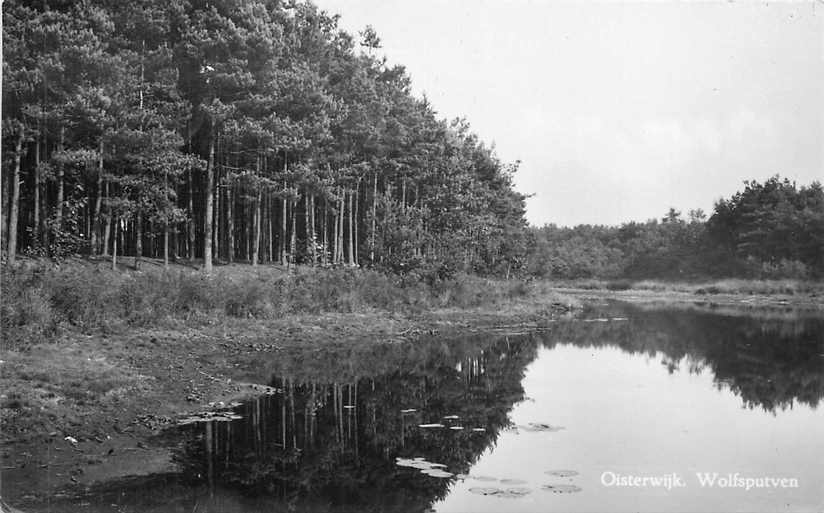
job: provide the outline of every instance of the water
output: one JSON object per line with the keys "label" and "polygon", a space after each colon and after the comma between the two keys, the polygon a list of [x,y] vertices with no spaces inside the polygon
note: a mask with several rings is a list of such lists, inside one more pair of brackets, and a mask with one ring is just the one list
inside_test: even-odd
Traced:
{"label": "water", "polygon": [[[270,364],[275,393],[233,408],[243,419],[194,423],[167,435],[177,469],[166,474],[100,484],[72,502],[88,511],[391,511],[416,512],[513,511],[820,511],[824,506],[824,358],[824,319],[787,314],[768,318],[672,309],[647,309],[615,304],[588,311],[582,320],[556,322],[547,330],[524,335],[476,333],[461,340],[383,345],[376,348],[332,348],[323,352],[280,354]],[[615,486],[621,477],[660,478],[659,486]],[[746,478],[785,478],[771,486],[746,488]],[[717,475],[714,486],[702,486],[699,476]],[[721,487],[732,473],[732,486]]]}

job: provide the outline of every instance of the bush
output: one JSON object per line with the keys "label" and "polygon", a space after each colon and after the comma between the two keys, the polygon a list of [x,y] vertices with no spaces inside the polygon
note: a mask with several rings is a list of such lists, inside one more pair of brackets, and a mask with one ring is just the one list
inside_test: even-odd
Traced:
{"label": "bush", "polygon": [[5,348],[15,348],[26,345],[28,342],[52,336],[56,332],[57,326],[56,317],[48,295],[36,282],[37,280],[18,275],[8,275],[3,272],[0,284],[0,333]]}

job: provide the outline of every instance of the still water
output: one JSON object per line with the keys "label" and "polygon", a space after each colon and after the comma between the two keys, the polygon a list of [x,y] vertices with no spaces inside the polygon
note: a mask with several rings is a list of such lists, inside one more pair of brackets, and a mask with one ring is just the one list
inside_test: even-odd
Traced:
{"label": "still water", "polygon": [[278,354],[266,363],[274,393],[236,407],[223,419],[184,425],[167,435],[177,470],[166,474],[99,484],[74,501],[86,511],[184,511],[188,512],[315,511],[481,512],[610,511],[822,511],[824,505],[824,319],[787,313],[765,317],[611,304],[591,309],[580,319],[553,322],[547,329],[527,334],[476,332],[460,340],[390,344],[367,348],[331,348],[323,352]]}

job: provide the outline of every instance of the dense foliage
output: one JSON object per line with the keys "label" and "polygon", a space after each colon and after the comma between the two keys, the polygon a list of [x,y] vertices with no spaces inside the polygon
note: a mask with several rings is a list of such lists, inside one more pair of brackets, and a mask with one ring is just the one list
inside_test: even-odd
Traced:
{"label": "dense foliage", "polygon": [[405,273],[422,266],[449,274],[459,269],[485,273],[506,273],[523,265],[524,197],[512,189],[511,177],[518,165],[503,164],[461,121],[440,121],[426,100],[413,97],[405,70],[375,56],[381,41],[370,27],[357,38],[338,29],[337,20],[309,2],[270,0],[188,0],[179,2],[94,0],[37,2],[12,0],[3,3],[3,176],[3,210],[8,259],[13,262],[18,247],[55,256],[84,250],[93,254],[141,256],[203,258],[205,270],[211,270],[212,260],[281,263],[372,265]]}
{"label": "dense foliage", "polygon": [[803,187],[773,176],[763,183],[752,181],[745,182],[745,190],[718,202],[708,221],[701,210],[690,211],[687,219],[683,219],[680,213],[672,209],[660,220],[651,220],[644,223],[633,222],[617,227],[582,225],[565,229],[551,225],[532,230],[532,247],[529,254],[528,271],[536,276],[567,279],[586,278],[644,278],[689,279],[736,276],[754,278],[804,278],[824,276],[824,190],[818,181]]}

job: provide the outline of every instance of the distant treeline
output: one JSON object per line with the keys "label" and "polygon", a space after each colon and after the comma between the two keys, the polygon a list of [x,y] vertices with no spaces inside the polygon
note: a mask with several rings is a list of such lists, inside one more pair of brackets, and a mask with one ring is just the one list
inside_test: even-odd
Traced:
{"label": "distant treeline", "polygon": [[824,276],[824,190],[818,181],[802,187],[776,176],[761,183],[754,181],[745,182],[745,190],[718,202],[709,218],[700,210],[691,210],[685,218],[673,208],[660,220],[651,220],[644,223],[632,222],[617,227],[582,225],[571,228],[561,228],[554,225],[533,229],[531,249],[526,264],[526,272],[535,276],[562,279],[592,278],[665,279],[691,279],[729,277],[768,278],[804,278]]}
{"label": "distant treeline", "polygon": [[290,0],[121,0],[3,1],[3,240],[9,262],[21,251],[52,256],[81,253],[142,257],[202,259],[206,270],[216,261],[367,265],[403,272],[417,268],[448,272],[460,269],[502,274],[522,265],[526,230],[523,195],[513,191],[511,177],[518,165],[503,163],[471,133],[465,121],[442,122],[425,99],[413,97],[406,71],[375,56],[381,41],[369,26],[357,38],[338,29],[337,20],[309,2]]}

